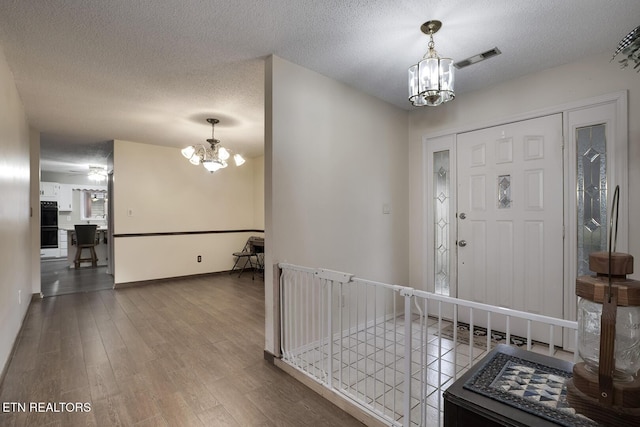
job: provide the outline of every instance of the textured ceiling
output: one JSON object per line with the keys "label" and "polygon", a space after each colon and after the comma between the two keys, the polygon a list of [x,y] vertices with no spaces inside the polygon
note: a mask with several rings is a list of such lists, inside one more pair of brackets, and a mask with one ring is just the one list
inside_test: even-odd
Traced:
{"label": "textured ceiling", "polygon": [[118,139],[178,147],[202,142],[211,135],[206,117],[220,118],[215,135],[228,147],[251,158],[263,152],[264,106],[264,59],[271,53],[354,87],[407,110],[406,68],[421,59],[429,39],[418,30],[425,20],[440,19],[444,27],[434,36],[438,52],[457,61],[498,46],[502,55],[456,72],[457,95],[575,60],[594,53],[613,52],[619,40],[640,23],[640,2],[636,0],[306,0],[120,0],[98,1],[76,0],[1,0],[0,5],[0,43],[16,81],[31,126],[42,132],[42,157],[52,165],[73,163],[73,148],[86,159],[94,145],[98,156],[104,156],[104,140]]}

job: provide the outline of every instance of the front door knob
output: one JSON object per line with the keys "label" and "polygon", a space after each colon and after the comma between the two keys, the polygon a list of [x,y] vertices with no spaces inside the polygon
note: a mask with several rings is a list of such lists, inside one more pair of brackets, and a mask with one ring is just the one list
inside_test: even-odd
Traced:
{"label": "front door knob", "polygon": [[464,240],[460,240],[458,243],[459,246],[461,247],[465,247],[467,244],[468,243]]}

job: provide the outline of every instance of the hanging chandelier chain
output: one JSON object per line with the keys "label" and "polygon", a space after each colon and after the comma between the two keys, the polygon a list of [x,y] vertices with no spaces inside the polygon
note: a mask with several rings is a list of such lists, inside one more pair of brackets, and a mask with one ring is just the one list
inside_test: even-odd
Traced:
{"label": "hanging chandelier chain", "polygon": [[211,133],[211,139],[207,139],[207,140],[210,144],[213,150],[220,141],[215,139],[214,132],[215,134],[215,124],[219,123],[219,120],[214,118],[209,118],[208,117],[207,122],[211,124],[212,128]]}
{"label": "hanging chandelier chain", "polygon": [[433,31],[429,31],[430,40],[428,44],[428,51],[425,55],[424,58],[433,58],[437,57],[437,53],[435,49],[435,44],[433,38]]}

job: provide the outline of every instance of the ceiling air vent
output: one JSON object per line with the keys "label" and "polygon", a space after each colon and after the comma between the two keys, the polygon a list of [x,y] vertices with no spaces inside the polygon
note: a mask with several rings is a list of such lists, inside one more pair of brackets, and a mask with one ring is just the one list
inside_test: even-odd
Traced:
{"label": "ceiling air vent", "polygon": [[494,48],[484,52],[460,61],[453,65],[458,69],[460,69],[479,62],[501,54],[501,52],[496,46]]}

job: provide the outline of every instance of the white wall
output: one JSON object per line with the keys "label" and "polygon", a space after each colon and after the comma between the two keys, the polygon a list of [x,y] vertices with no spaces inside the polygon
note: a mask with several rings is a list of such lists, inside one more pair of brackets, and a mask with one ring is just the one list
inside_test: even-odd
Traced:
{"label": "white wall", "polygon": [[[630,217],[629,252],[640,261],[640,223],[633,220],[635,212],[640,211],[640,138],[640,121],[634,118],[640,117],[640,75],[631,69],[621,70],[616,62],[609,63],[610,54],[591,55],[584,60],[533,74],[476,92],[461,94],[452,102],[435,108],[426,108],[413,111],[409,119],[410,216],[411,238],[410,246],[411,260],[411,286],[421,289],[424,282],[422,240],[424,231],[423,226],[423,189],[422,139],[425,135],[432,135],[452,130],[471,129],[514,116],[628,89],[629,98],[629,209]],[[636,271],[640,270],[636,261]]]}
{"label": "white wall", "polygon": [[[363,278],[404,285],[408,284],[408,231],[407,112],[321,75],[276,57],[270,57],[266,63],[265,158],[265,196],[266,270],[265,274],[266,310],[266,350],[274,351],[274,317],[272,301],[274,297],[273,263],[288,262],[311,267],[321,267],[353,273]],[[383,204],[390,204],[391,214],[383,214]]]}
{"label": "white wall", "polygon": [[262,156],[257,158],[253,159],[254,175],[253,192],[254,190],[254,225],[256,229],[264,230],[265,219],[264,172],[264,156]]}
{"label": "white wall", "polygon": [[[181,154],[178,148],[157,146],[116,140],[114,144],[114,189],[112,197],[114,215],[115,284],[228,270],[233,266],[232,252],[241,250],[247,238],[255,232],[122,237],[117,235],[239,230],[256,230],[255,186],[262,187],[261,176],[256,174],[255,164],[262,162],[250,159],[241,167],[231,166],[212,175],[201,166],[192,166]],[[197,255],[202,256],[202,262],[197,262]]]}
{"label": "white wall", "polygon": [[[19,331],[30,301],[33,287],[31,270],[32,260],[32,243],[30,213],[31,203],[30,180],[30,132],[23,106],[15,86],[15,81],[6,61],[4,54],[0,49],[0,195],[0,281],[0,374],[4,371],[14,342]],[[32,208],[39,211],[39,204]],[[19,304],[19,292],[22,296]]]}

